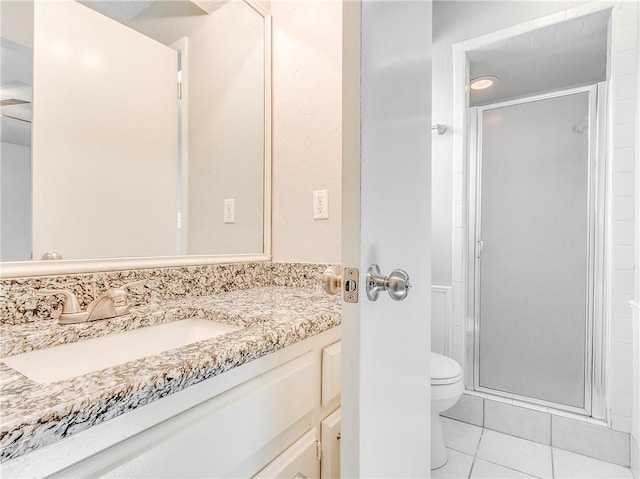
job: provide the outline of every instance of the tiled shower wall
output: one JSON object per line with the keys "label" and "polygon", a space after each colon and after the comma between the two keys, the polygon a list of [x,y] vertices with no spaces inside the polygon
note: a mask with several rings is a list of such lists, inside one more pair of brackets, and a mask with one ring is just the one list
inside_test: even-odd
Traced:
{"label": "tiled shower wall", "polygon": [[616,5],[613,11],[612,34],[612,65],[611,74],[613,117],[612,180],[612,204],[610,305],[609,310],[611,325],[610,378],[611,392],[611,420],[613,429],[631,433],[631,422],[633,398],[632,393],[633,376],[632,365],[632,313],[629,303],[638,285],[634,285],[634,178],[635,136],[638,132],[635,116],[638,75],[637,53],[638,17],[638,2],[625,2]]}
{"label": "tiled shower wall", "polygon": [[640,7],[637,7],[636,54],[636,116],[635,189],[634,193],[635,203],[635,260],[634,301],[632,308],[633,366],[632,364],[633,385],[632,402],[633,406],[632,417],[631,450],[631,468],[634,479],[640,479],[640,206],[640,160],[640,135],[637,128],[640,124]]}

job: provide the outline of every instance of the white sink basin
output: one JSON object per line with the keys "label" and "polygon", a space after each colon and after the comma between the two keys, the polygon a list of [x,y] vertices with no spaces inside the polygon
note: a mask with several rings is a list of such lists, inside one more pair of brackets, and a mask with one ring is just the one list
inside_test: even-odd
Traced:
{"label": "white sink basin", "polygon": [[159,325],[141,328],[125,332],[52,347],[4,358],[2,362],[38,383],[47,384],[75,377],[145,357],[238,330],[242,327],[197,318],[193,318]]}

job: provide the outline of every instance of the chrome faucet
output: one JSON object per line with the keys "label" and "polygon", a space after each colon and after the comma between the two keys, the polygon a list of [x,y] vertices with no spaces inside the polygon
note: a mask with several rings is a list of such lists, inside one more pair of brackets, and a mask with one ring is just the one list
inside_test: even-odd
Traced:
{"label": "chrome faucet", "polygon": [[58,290],[42,289],[36,292],[39,295],[53,295],[62,294],[65,298],[62,311],[58,319],[58,324],[73,324],[115,317],[129,313],[130,305],[126,290],[132,288],[139,288],[145,284],[148,280],[142,280],[123,285],[117,288],[111,288],[98,296],[84,309],[82,309],[77,298],[71,291],[65,290]]}

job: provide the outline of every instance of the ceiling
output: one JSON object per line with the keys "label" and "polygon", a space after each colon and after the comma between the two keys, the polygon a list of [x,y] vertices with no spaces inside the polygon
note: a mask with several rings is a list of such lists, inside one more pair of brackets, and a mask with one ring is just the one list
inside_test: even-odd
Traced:
{"label": "ceiling", "polygon": [[77,0],[81,3],[115,20],[125,23],[140,15],[145,15],[144,11],[155,10],[163,5],[167,6],[175,11],[176,7],[184,6],[186,13],[193,4],[201,10],[200,14],[204,13],[209,14],[222,6],[230,0]]}
{"label": "ceiling", "polygon": [[78,0],[82,4],[135,30],[165,45],[169,45],[184,37],[206,19],[207,15],[223,6],[231,0]]}
{"label": "ceiling", "polygon": [[143,12],[153,4],[156,0],[117,1],[117,0],[79,0],[79,2],[90,8],[119,22],[124,23],[132,19]]}
{"label": "ceiling", "polygon": [[494,86],[484,90],[470,90],[470,106],[477,106],[534,94],[604,81],[606,77],[609,10],[604,10],[552,25],[485,46],[481,49],[467,52],[470,65],[470,79],[486,75],[498,76],[499,80]]}

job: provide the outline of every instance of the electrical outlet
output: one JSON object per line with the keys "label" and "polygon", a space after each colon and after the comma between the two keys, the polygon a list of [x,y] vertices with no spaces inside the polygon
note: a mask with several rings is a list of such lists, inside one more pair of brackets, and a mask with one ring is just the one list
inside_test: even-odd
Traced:
{"label": "electrical outlet", "polygon": [[328,190],[317,190],[313,192],[313,219],[329,219],[328,194]]}
{"label": "electrical outlet", "polygon": [[235,199],[224,199],[224,223],[235,223]]}

